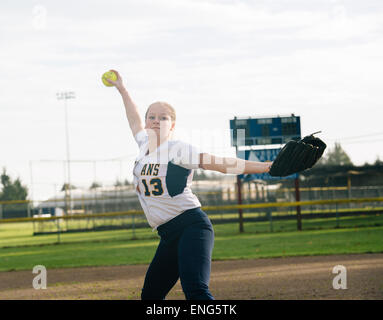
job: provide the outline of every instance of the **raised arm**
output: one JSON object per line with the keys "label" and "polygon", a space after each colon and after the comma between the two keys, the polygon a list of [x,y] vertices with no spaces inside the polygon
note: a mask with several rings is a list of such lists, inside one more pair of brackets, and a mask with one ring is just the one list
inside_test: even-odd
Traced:
{"label": "raised arm", "polygon": [[123,101],[125,107],[126,113],[131,130],[134,136],[140,131],[144,129],[144,125],[139,114],[138,109],[129,94],[123,83],[122,78],[119,73],[115,70],[109,70],[115,72],[117,76],[117,80],[113,81],[109,79],[106,80],[115,86],[121,94]]}
{"label": "raised arm", "polygon": [[261,162],[244,160],[239,158],[222,157],[218,157],[210,154],[204,153],[200,153],[200,168],[207,170],[215,171],[223,173],[240,174],[248,174],[265,173],[269,172],[272,162]]}

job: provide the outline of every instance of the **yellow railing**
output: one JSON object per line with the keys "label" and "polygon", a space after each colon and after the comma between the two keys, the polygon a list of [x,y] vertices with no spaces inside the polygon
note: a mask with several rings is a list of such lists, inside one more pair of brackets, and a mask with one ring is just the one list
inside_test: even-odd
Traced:
{"label": "yellow railing", "polygon": [[[202,206],[202,210],[206,211],[217,210],[224,210],[247,209],[278,207],[288,207],[305,206],[314,205],[337,204],[356,203],[379,202],[383,202],[383,197],[375,197],[373,198],[342,199],[320,200],[292,202],[282,202],[264,203],[218,206]],[[126,211],[101,213],[97,214],[80,214],[60,216],[42,217],[14,218],[0,219],[0,223],[32,222],[36,222],[63,219],[79,219],[96,218],[120,216],[129,216],[143,214],[143,210],[130,210]]]}
{"label": "yellow railing", "polygon": [[29,203],[34,202],[30,200],[13,200],[11,201],[0,201],[0,205],[12,204],[16,204]]}

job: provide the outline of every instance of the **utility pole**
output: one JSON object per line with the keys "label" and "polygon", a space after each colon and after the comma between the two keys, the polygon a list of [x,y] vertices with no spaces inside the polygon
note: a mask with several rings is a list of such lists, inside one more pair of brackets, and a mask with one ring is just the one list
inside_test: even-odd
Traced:
{"label": "utility pole", "polygon": [[66,91],[62,92],[57,92],[56,96],[58,100],[64,100],[65,114],[65,123],[66,143],[66,147],[67,169],[67,181],[65,185],[65,199],[66,213],[67,215],[71,206],[71,186],[70,165],[70,157],[69,138],[68,119],[67,104],[67,100],[76,98],[75,97],[75,93],[71,91],[70,92]]}

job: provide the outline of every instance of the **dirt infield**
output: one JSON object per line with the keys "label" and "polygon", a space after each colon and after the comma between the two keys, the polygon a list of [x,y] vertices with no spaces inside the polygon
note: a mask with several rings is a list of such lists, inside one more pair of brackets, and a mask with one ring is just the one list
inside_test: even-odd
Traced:
{"label": "dirt infield", "polygon": [[[216,299],[235,300],[245,300],[260,299],[264,300],[311,299],[383,299],[383,253],[379,254],[343,255],[246,260],[222,261],[214,261],[212,265],[211,290]],[[97,267],[47,270],[47,289],[36,290],[32,288],[32,281],[36,275],[29,271],[0,272],[0,300],[12,299],[14,300],[31,299],[45,300],[50,299],[112,299],[116,300],[127,299],[139,299],[140,291],[148,265]],[[334,289],[332,284],[335,276],[332,272],[335,265],[343,265],[347,271],[347,289]],[[170,300],[185,299],[179,281],[166,298]]]}

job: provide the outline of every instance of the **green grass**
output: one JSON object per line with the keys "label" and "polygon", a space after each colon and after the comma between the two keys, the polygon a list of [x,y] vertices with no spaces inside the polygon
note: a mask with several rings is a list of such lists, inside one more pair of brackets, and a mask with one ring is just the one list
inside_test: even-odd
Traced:
{"label": "green grass", "polygon": [[85,266],[113,265],[134,264],[147,263],[154,254],[158,240],[141,240],[128,242],[120,241],[96,242],[91,243],[90,242],[65,244],[38,246],[19,248],[8,248],[0,250],[0,271],[9,270],[16,270],[31,269],[36,265],[43,265],[49,268],[76,267]]}
{"label": "green grass", "polygon": [[[317,230],[265,233],[254,233],[248,224],[244,233],[240,235],[237,231],[238,224],[214,225],[216,236],[213,254],[213,260],[240,259],[247,259],[310,255],[339,254],[383,252],[383,226],[371,227]],[[129,233],[129,231],[109,231],[114,234],[114,239],[101,232],[74,234],[70,236],[82,237],[83,242],[70,242],[65,238],[61,244],[0,248],[0,271],[13,270],[31,270],[36,265],[43,265],[48,268],[58,268],[88,266],[124,265],[135,264],[146,264],[150,262],[155,252],[158,242],[158,238],[138,240],[131,240],[122,232]],[[150,230],[144,229],[145,235],[155,236]],[[86,236],[91,241],[83,241]],[[23,233],[19,230],[19,235]]]}
{"label": "green grass", "polygon": [[37,245],[54,244],[58,242],[65,243],[93,241],[129,240],[133,238],[146,239],[156,237],[156,233],[152,232],[150,228],[135,229],[134,231],[131,229],[113,230],[107,231],[71,233],[63,233],[58,236],[57,234],[33,236],[33,227],[32,223],[10,223],[8,224],[0,224],[0,248],[6,247],[25,246]]}
{"label": "green grass", "polygon": [[[88,241],[112,241],[116,240],[127,241],[133,238],[138,239],[150,239],[157,238],[157,233],[148,228],[115,230],[105,231],[74,233],[63,233],[59,236],[54,234],[46,235],[33,236],[33,223],[9,223],[7,224],[0,224],[0,248],[7,247],[18,246],[52,244],[59,242],[64,243],[68,243]],[[244,222],[244,228],[246,232],[253,233],[288,232],[297,231],[297,223],[295,218],[290,220],[273,220],[271,225],[270,221]],[[374,226],[383,226],[383,214],[376,214],[374,215],[364,215],[339,218],[339,228],[363,227]],[[302,218],[302,230],[318,230],[331,229],[337,227],[337,218],[328,218],[306,219]],[[238,223],[224,223],[226,224],[213,223],[217,235],[229,235],[236,234],[239,229]],[[84,226],[84,222],[73,221],[69,220],[69,225],[72,229],[78,226]],[[52,222],[49,222],[46,229],[53,231],[57,229],[51,228]],[[98,225],[103,224],[99,221],[95,221]],[[141,219],[140,222],[145,221]]]}
{"label": "green grass", "polygon": [[[338,228],[345,228],[383,226],[383,215],[376,214],[378,215],[365,215],[341,218],[337,223],[337,218],[330,218],[322,219],[324,218],[310,219],[302,219],[302,230],[320,230]],[[297,231],[297,222],[295,218],[290,220],[278,220],[270,222],[248,222],[244,224],[245,231],[259,233],[275,232]]]}
{"label": "green grass", "polygon": [[289,232],[265,234],[254,235],[246,234],[230,237],[217,237],[214,255],[214,258],[218,260],[225,259],[248,259],[310,255],[347,254],[383,252],[383,227],[368,227],[360,229],[356,228],[345,229],[317,230],[297,232]]}

